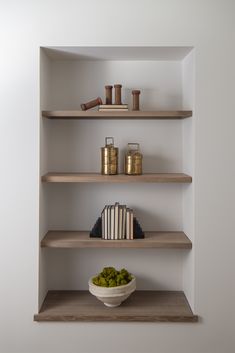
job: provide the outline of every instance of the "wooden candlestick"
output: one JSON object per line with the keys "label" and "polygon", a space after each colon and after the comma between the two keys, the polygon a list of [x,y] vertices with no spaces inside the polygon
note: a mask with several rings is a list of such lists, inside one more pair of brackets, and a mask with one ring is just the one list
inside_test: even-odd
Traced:
{"label": "wooden candlestick", "polygon": [[106,104],[112,104],[112,90],[113,86],[111,85],[106,85],[105,88],[106,100]]}
{"label": "wooden candlestick", "polygon": [[81,109],[84,111],[92,108],[99,105],[103,104],[101,99],[102,98],[98,97],[97,98],[93,100],[86,103],[81,104]]}
{"label": "wooden candlestick", "polygon": [[115,91],[115,103],[116,105],[120,105],[122,104],[121,99],[121,91],[122,85],[120,84],[116,84],[114,85]]}
{"label": "wooden candlestick", "polygon": [[133,106],[132,110],[135,111],[139,111],[139,100],[140,90],[134,90],[132,91],[133,99]]}

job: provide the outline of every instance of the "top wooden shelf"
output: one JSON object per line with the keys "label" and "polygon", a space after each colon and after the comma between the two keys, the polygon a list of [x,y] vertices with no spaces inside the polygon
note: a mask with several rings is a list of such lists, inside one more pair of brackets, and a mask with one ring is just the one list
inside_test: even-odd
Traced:
{"label": "top wooden shelf", "polygon": [[111,119],[109,120],[116,119],[167,119],[181,119],[188,118],[192,116],[192,111],[187,110],[161,111],[130,111],[108,112],[101,112],[94,110],[83,111],[75,110],[59,110],[57,111],[42,111],[42,116],[46,118],[53,119]]}

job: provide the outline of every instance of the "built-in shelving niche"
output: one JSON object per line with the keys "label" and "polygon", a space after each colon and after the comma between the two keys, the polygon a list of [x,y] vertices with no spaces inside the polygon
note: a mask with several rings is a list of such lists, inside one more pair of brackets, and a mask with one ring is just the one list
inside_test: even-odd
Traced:
{"label": "built-in shelving niche", "polygon": [[[194,162],[193,150],[194,140],[193,122],[196,117],[193,110],[194,64],[193,47],[119,47],[115,48],[97,47],[58,47],[54,48],[40,48],[40,76],[41,80],[40,97],[41,106],[40,125],[40,174],[39,305],[39,314],[34,315],[37,321],[68,321],[74,316],[74,320],[101,321],[151,321],[197,321],[190,308],[194,309]],[[146,233],[153,231],[154,236],[143,241],[143,246],[121,242],[112,244],[105,242],[100,246],[101,241],[90,241],[88,234],[104,205],[117,201],[127,204],[135,209],[137,217]],[[136,275],[138,291],[120,309],[119,314],[110,311],[86,292],[88,278],[107,265],[125,267]],[[100,167],[100,147],[104,145],[104,136],[114,136],[120,155],[120,171],[122,171],[125,148],[128,142],[139,142],[144,156],[143,164],[144,174],[140,184],[134,180],[126,182],[125,176],[117,176],[115,182],[109,182],[99,175]],[[80,112],[80,104],[98,96],[104,97],[104,84],[122,83],[123,87],[123,101],[131,106],[131,92],[133,88],[141,89],[141,111],[136,119],[131,112],[125,116],[102,116],[94,111],[84,114]],[[73,313],[67,312],[65,303],[67,295],[77,308]],[[143,304],[148,296],[151,300],[152,306],[151,315],[147,313]],[[94,306],[94,315],[89,315],[90,305]],[[168,175],[168,179],[160,180],[159,175]],[[151,172],[156,180],[147,179]],[[68,175],[77,177],[71,183]],[[173,306],[175,312],[169,312],[169,305]],[[85,173],[89,178],[80,182]],[[142,305],[140,312],[135,308]],[[61,175],[67,177],[58,181]],[[174,180],[176,174],[180,179]]]}

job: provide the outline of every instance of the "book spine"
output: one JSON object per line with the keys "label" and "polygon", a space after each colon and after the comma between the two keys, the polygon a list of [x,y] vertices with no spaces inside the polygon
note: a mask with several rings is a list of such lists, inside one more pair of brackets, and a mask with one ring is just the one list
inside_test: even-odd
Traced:
{"label": "book spine", "polygon": [[124,204],[123,209],[123,215],[122,230],[123,228],[122,233],[122,239],[126,239],[126,207]]}
{"label": "book spine", "polygon": [[117,108],[122,109],[128,109],[128,105],[126,104],[117,105],[115,104],[108,104],[106,105],[99,105],[99,109],[119,109]]}
{"label": "book spine", "polygon": [[108,215],[107,210],[108,212],[108,206],[106,205],[104,209],[104,239],[106,239],[107,241],[108,237]]}
{"label": "book spine", "polygon": [[105,211],[104,210],[105,210],[104,208],[102,212],[101,215],[102,229],[102,238],[105,239]]}
{"label": "book spine", "polygon": [[111,206],[108,206],[107,211],[107,239],[111,239]]}
{"label": "book spine", "polygon": [[119,240],[123,239],[123,206],[119,206],[119,221],[118,234],[118,238]]}
{"label": "book spine", "polygon": [[127,208],[126,213],[126,239],[129,240],[130,238],[130,210],[131,209]]}
{"label": "book spine", "polygon": [[[106,205],[102,211],[101,216],[93,228],[98,229],[97,232],[98,235],[107,240],[109,239],[116,240],[126,239],[130,240],[136,238],[143,238],[144,234],[136,218],[134,218],[134,213],[133,209],[125,207],[127,205],[121,205],[117,202],[113,205]],[[99,223],[99,229],[97,228]]]}
{"label": "book spine", "polygon": [[134,219],[133,215],[133,211],[131,208],[130,215],[130,239],[134,240],[132,239],[134,239],[133,226],[133,217]]}
{"label": "book spine", "polygon": [[115,208],[114,206],[115,211],[114,220],[114,239],[117,240],[119,239],[118,233],[119,219],[119,203],[115,203]]}
{"label": "book spine", "polygon": [[111,209],[111,215],[110,230],[110,239],[114,240],[115,238],[115,208],[112,204]]}
{"label": "book spine", "polygon": [[106,109],[100,108],[99,111],[107,112],[122,111],[128,111],[128,109],[126,108],[118,108],[112,109],[114,108],[108,108]]}

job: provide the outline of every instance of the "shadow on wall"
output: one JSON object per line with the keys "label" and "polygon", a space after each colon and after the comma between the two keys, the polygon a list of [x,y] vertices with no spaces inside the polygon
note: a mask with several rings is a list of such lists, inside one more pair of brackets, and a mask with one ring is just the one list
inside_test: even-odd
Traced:
{"label": "shadow on wall", "polygon": [[[123,95],[123,102],[128,104],[129,105],[129,109],[132,110],[132,90],[137,88],[141,90],[140,99],[140,110],[147,111],[155,110],[157,109],[162,110],[166,109],[166,107],[173,110],[178,109],[182,109],[181,103],[181,95],[179,94],[169,94],[166,92],[162,92],[158,89],[152,89],[144,88],[141,86],[139,87],[128,88],[124,88],[122,89]],[[156,100],[156,97],[158,97],[158,100]]]}
{"label": "shadow on wall", "polygon": [[172,171],[170,169],[169,171],[169,166],[173,166],[175,164],[174,163],[173,159],[168,158],[158,155],[145,155],[143,159],[143,168],[144,172],[149,173],[155,173],[153,172],[160,173],[168,173]]}

